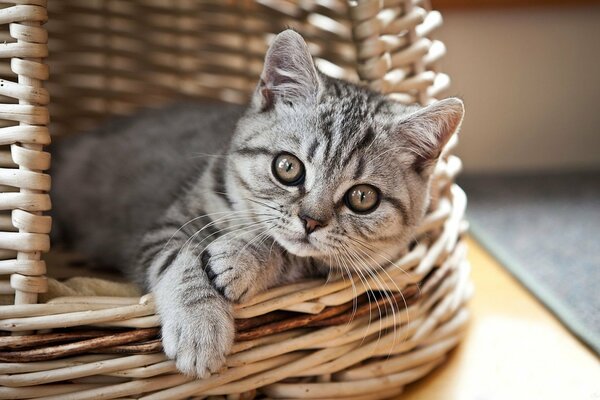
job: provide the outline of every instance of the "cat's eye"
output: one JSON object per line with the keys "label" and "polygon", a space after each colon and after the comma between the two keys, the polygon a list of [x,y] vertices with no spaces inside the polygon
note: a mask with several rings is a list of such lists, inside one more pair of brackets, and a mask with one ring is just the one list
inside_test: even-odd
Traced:
{"label": "cat's eye", "polygon": [[304,180],[305,170],[303,163],[295,156],[289,153],[281,153],[273,159],[272,170],[274,175],[283,185],[294,186],[301,184]]}
{"label": "cat's eye", "polygon": [[380,202],[380,193],[378,189],[371,185],[365,184],[361,184],[354,186],[347,191],[344,197],[346,206],[356,213],[363,214],[368,213],[376,209]]}

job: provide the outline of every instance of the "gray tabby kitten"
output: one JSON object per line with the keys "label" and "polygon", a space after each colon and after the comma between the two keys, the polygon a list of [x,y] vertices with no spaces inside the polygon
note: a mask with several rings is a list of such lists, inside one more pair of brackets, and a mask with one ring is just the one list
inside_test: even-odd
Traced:
{"label": "gray tabby kitten", "polygon": [[454,97],[424,108],[403,105],[363,87],[328,77],[317,71],[302,36],[288,29],[277,36],[267,54],[261,78],[247,110],[225,105],[177,106],[116,121],[94,134],[86,134],[61,145],[55,165],[54,182],[55,215],[61,230],[77,248],[103,263],[120,267],[147,289],[153,290],[161,320],[164,349],[183,373],[203,377],[220,369],[232,345],[235,333],[231,303],[242,301],[269,287],[333,269],[349,273],[351,268],[367,276],[404,251],[427,206],[430,176],[440,152],[463,118],[463,103]]}

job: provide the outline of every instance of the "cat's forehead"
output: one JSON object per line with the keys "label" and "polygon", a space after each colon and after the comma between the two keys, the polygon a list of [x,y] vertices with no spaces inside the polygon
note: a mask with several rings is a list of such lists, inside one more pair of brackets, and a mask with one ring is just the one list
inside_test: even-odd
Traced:
{"label": "cat's forehead", "polygon": [[[288,152],[297,156],[312,169],[322,173],[324,179],[355,179],[361,176],[383,175],[400,167],[394,160],[401,151],[401,147],[393,134],[393,117],[398,110],[393,101],[378,93],[354,84],[329,78],[323,78],[323,89],[316,104],[298,102],[292,105],[280,104],[269,115],[259,114],[255,125],[242,124],[246,129],[244,144],[251,147],[266,146],[273,152]],[[397,147],[399,151],[393,151]]]}
{"label": "cat's forehead", "polygon": [[318,165],[320,169],[337,175],[349,168],[358,170],[355,175],[371,172],[366,166],[383,161],[394,154],[386,151],[394,144],[390,138],[390,127],[382,117],[385,99],[381,96],[371,96],[363,91],[348,92],[346,96],[341,95],[341,89],[340,94],[323,98],[315,107],[299,108],[292,112],[279,115],[278,128],[272,137],[282,151],[292,152],[303,159],[305,163]]}

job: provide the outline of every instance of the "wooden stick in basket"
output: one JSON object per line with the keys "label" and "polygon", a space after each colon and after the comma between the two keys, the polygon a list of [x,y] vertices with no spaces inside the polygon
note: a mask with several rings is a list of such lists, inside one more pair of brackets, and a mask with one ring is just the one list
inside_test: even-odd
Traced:
{"label": "wooden stick in basket", "polygon": [[239,341],[249,340],[297,328],[311,326],[330,326],[346,323],[357,317],[361,316],[381,306],[386,307],[390,306],[389,301],[393,301],[396,307],[399,303],[404,308],[403,298],[409,306],[409,300],[415,301],[418,288],[416,285],[411,285],[405,289],[403,293],[396,293],[390,294],[390,298],[383,297],[375,301],[367,301],[367,296],[362,296],[358,300],[356,312],[347,312],[354,306],[352,301],[341,305],[327,308],[322,312],[318,314],[302,315],[269,323],[247,331],[238,331],[236,335],[236,340]]}
{"label": "wooden stick in basket", "polygon": [[37,349],[31,350],[12,352],[0,352],[0,361],[11,362],[20,362],[43,361],[71,355],[83,353],[95,349],[110,347],[143,340],[154,339],[159,332],[159,328],[150,328],[148,329],[139,329],[91,339],[85,340],[78,342]]}
{"label": "wooden stick in basket", "polygon": [[251,330],[243,332],[238,332],[236,335],[236,341],[248,340],[301,327],[307,326],[311,322],[328,318],[339,314],[352,308],[352,302],[336,306],[327,308],[319,314],[300,315],[300,316],[290,318],[263,325]]}
{"label": "wooden stick in basket", "polygon": [[24,336],[12,336],[0,337],[0,351],[5,349],[12,350],[29,348],[46,345],[54,343],[59,343],[70,342],[82,339],[86,339],[99,337],[107,335],[108,331],[76,331],[72,332],[50,333]]}
{"label": "wooden stick in basket", "polygon": [[155,339],[146,342],[114,346],[90,351],[90,353],[113,354],[145,354],[161,352],[163,350],[162,341],[161,339]]}

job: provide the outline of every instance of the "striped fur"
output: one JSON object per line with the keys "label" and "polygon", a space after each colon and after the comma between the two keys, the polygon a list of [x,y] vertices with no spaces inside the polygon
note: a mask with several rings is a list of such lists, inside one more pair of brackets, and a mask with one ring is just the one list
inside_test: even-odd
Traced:
{"label": "striped fur", "polygon": [[[113,122],[99,131],[59,144],[54,183],[58,229],[74,246],[104,264],[118,266],[143,286],[155,292],[165,351],[183,372],[201,377],[220,369],[235,337],[230,303],[241,301],[273,285],[331,271],[349,273],[352,269],[366,275],[404,251],[427,206],[429,176],[443,145],[459,126],[463,112],[461,100],[447,99],[426,108],[404,106],[365,88],[321,75],[315,68],[303,39],[291,30],[277,36],[266,57],[265,68],[251,102],[243,114],[238,107],[222,105],[178,105]],[[291,153],[304,162],[306,178],[299,186],[284,186],[272,175],[271,162],[281,152]],[[364,183],[377,187],[382,195],[378,208],[367,214],[355,214],[344,204],[344,193],[353,186]],[[325,226],[307,236],[299,214],[326,222]]]}

